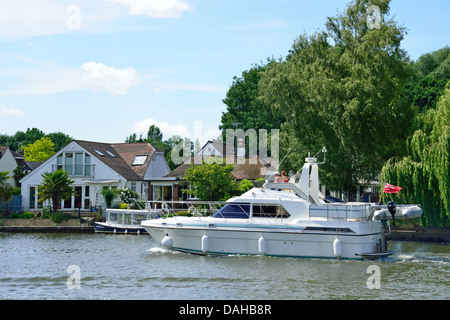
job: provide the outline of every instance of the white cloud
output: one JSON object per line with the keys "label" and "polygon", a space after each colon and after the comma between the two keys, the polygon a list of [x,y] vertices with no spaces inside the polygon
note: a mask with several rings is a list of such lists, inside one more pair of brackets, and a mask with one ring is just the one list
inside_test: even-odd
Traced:
{"label": "white cloud", "polygon": [[127,93],[133,87],[139,84],[139,73],[134,69],[129,67],[121,69],[94,62],[88,62],[84,63],[78,68],[34,61],[29,61],[29,64],[24,68],[16,67],[7,70],[5,79],[13,84],[2,86],[2,90],[0,90],[0,96],[25,95],[42,95],[58,93],[79,90],[97,90],[107,92],[113,95],[122,95]]}
{"label": "white cloud", "polygon": [[19,109],[13,108],[8,108],[4,106],[1,106],[0,109],[0,117],[5,117],[10,116],[21,117],[26,115]]}
{"label": "white cloud", "polygon": [[2,0],[0,3],[0,36],[6,38],[14,38],[27,36],[57,34],[67,32],[66,23],[67,16],[66,7],[62,2],[56,2],[48,0],[37,1],[31,0]]}
{"label": "white cloud", "polygon": [[155,18],[176,18],[180,17],[186,11],[190,9],[190,6],[185,1],[179,0],[109,0],[112,2],[128,7],[130,15],[141,15],[150,17]]}
{"label": "white cloud", "polygon": [[126,15],[137,15],[155,18],[177,18],[190,8],[189,4],[182,0],[105,0],[101,1],[79,0],[0,0],[0,39],[17,39],[38,36],[79,32],[104,32],[114,28],[114,24]]}
{"label": "white cloud", "polygon": [[165,140],[175,135],[182,137],[180,138],[192,137],[189,131],[185,125],[181,123],[171,124],[167,122],[163,121],[158,121],[150,117],[135,123],[130,131],[132,133],[137,133],[138,137],[141,133],[145,138],[151,125],[156,125],[160,129],[163,134],[163,139]]}
{"label": "white cloud", "polygon": [[138,72],[132,68],[127,68],[121,69],[108,66],[101,63],[89,62],[82,64],[80,68],[84,71],[83,78],[84,85],[90,88],[106,91],[114,95],[119,95],[126,94],[130,88],[135,86],[139,83]]}

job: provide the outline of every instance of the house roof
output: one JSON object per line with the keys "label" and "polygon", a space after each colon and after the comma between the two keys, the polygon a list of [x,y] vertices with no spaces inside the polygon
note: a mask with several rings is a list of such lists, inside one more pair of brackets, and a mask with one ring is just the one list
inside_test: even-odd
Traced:
{"label": "house roof", "polygon": [[230,156],[235,154],[235,149],[233,145],[227,143],[214,141],[207,141],[207,142],[198,153],[199,154],[204,151],[207,145],[210,144],[224,156]]}
{"label": "house roof", "polygon": [[0,159],[5,154],[8,149],[9,149],[12,155],[15,159],[24,159],[26,158],[22,155],[16,152],[12,151],[9,147],[5,146],[0,146]]}
{"label": "house roof", "polygon": [[[147,143],[106,143],[78,140],[73,140],[78,144],[119,174],[124,178],[130,181],[134,181],[143,180],[152,157],[155,152],[161,152],[159,149]],[[143,162],[133,166],[136,156],[146,156]]]}
{"label": "house roof", "polygon": [[[234,156],[225,158],[228,163],[234,164],[233,174],[236,180],[243,180],[241,179],[255,180],[265,176],[266,172],[273,171],[274,169],[269,162],[263,161],[258,156],[254,159],[244,158],[244,163],[238,163],[238,159]],[[180,179],[185,176],[185,171],[191,167],[191,162],[195,165],[201,165],[202,161],[209,157],[195,156],[185,162],[169,173],[163,178],[176,178]]]}

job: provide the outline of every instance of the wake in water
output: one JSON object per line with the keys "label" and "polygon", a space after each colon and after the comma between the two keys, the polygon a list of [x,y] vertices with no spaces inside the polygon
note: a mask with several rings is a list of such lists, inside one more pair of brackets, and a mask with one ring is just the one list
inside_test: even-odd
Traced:
{"label": "wake in water", "polygon": [[156,246],[146,250],[151,254],[177,254],[182,253],[177,251],[164,248],[162,247]]}

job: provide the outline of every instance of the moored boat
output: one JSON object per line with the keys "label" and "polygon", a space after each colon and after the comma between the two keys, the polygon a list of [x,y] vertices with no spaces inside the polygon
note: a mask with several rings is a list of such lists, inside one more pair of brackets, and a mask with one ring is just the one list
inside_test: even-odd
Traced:
{"label": "moored boat", "polygon": [[160,216],[161,211],[137,210],[111,209],[106,209],[106,222],[95,222],[95,232],[99,233],[130,234],[145,234],[147,233],[141,224],[142,221],[156,218]]}

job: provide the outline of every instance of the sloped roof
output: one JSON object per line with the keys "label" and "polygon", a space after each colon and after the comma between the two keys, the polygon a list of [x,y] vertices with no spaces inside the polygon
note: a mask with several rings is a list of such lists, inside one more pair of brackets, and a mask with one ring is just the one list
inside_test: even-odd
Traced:
{"label": "sloped roof", "polygon": [[[78,140],[73,140],[78,144],[119,174],[126,179],[130,181],[134,181],[143,180],[152,157],[155,151],[161,151],[148,143],[106,143]],[[133,165],[134,157],[139,156],[147,156],[144,163],[140,165]]]}
{"label": "sloped roof", "polygon": [[[255,180],[259,178],[264,177],[267,171],[274,170],[268,162],[263,161],[258,157],[255,159],[244,158],[244,163],[238,163],[237,157],[234,156],[225,158],[228,163],[232,163],[234,165],[233,174],[235,179],[239,180],[246,179],[251,180]],[[180,179],[185,176],[185,171],[191,167],[191,162],[195,165],[200,166],[202,162],[202,156],[195,156],[185,162],[176,168],[163,178],[178,178]],[[210,157],[203,157],[204,160]]]}
{"label": "sloped roof", "polygon": [[21,154],[14,151],[10,150],[10,148],[6,146],[0,146],[0,158],[5,154],[8,149],[9,149],[12,155],[15,159],[25,159],[25,157]]}
{"label": "sloped roof", "polygon": [[210,144],[224,156],[228,156],[235,155],[235,150],[233,145],[224,142],[212,141],[207,141],[207,142],[198,153],[198,154],[201,153],[205,149],[208,144]]}

